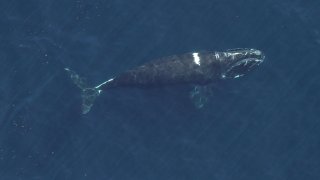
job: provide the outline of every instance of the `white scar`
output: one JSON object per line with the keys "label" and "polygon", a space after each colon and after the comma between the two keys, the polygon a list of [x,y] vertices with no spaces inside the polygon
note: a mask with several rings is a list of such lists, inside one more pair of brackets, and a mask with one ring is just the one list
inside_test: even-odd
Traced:
{"label": "white scar", "polygon": [[198,54],[200,53],[194,53],[192,54],[194,59],[194,63],[200,66],[200,58]]}
{"label": "white scar", "polygon": [[[102,86],[114,80],[113,79],[113,78],[110,79],[102,83],[95,87],[95,89],[98,89]],[[101,91],[100,89],[99,92]]]}

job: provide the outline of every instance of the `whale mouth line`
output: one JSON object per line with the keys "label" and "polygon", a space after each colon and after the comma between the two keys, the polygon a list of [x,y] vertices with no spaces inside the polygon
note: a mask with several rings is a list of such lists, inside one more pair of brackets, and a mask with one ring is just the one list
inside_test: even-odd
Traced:
{"label": "whale mouth line", "polygon": [[224,73],[223,78],[237,78],[245,75],[245,74],[253,69],[255,68],[253,67],[259,66],[263,61],[263,57],[262,59],[256,58],[248,58],[241,60],[235,63]]}

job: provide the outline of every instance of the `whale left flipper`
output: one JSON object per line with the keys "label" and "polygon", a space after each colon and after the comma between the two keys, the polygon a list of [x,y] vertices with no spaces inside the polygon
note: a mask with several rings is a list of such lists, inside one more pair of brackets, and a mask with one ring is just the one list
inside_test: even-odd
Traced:
{"label": "whale left flipper", "polygon": [[194,86],[190,93],[189,92],[189,96],[194,105],[197,109],[200,109],[204,107],[204,106],[209,100],[212,95],[212,85],[208,84],[210,85],[198,85]]}

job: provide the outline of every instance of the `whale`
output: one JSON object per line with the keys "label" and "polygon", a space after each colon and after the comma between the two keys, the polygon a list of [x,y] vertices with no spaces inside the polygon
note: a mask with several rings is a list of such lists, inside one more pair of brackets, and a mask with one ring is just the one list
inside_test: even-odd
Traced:
{"label": "whale", "polygon": [[264,53],[260,50],[252,48],[237,48],[223,51],[212,51],[192,52],[164,57],[156,59],[121,73],[109,79],[94,87],[89,87],[84,80],[84,78],[80,77],[77,73],[69,68],[65,68],[75,85],[76,85],[82,90],[82,113],[85,114],[89,112],[95,100],[101,93],[110,89],[122,87],[137,87],[142,88],[168,86],[183,84],[190,84],[198,86],[204,86],[221,80],[234,79],[242,77],[258,67],[264,61],[265,57]]}

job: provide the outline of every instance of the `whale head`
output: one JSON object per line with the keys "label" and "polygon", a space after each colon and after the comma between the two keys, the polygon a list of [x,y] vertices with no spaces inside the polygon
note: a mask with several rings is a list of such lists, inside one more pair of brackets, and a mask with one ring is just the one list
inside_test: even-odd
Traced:
{"label": "whale head", "polygon": [[219,52],[218,56],[222,58],[223,60],[223,68],[221,76],[222,79],[231,78],[238,78],[245,75],[249,72],[255,69],[263,62],[265,57],[263,53],[260,50],[254,49],[238,48],[240,49],[234,49],[228,50],[224,52]]}

